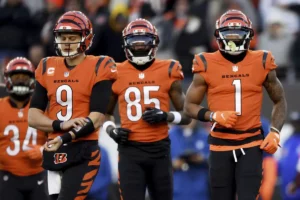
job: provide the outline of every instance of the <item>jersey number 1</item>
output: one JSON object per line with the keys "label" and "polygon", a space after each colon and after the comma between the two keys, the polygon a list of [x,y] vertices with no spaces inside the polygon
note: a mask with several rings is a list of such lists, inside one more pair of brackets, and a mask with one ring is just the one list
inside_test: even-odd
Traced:
{"label": "jersey number 1", "polygon": [[235,90],[235,111],[239,113],[238,115],[241,115],[241,111],[242,105],[241,100],[242,102],[242,95],[241,84],[241,80],[234,80],[232,84],[233,86],[234,84]]}

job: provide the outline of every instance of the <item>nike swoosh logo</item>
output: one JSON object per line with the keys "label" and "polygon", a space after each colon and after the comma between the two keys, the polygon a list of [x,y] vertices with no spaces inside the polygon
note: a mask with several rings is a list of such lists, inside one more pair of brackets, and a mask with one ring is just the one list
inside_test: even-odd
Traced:
{"label": "nike swoosh logo", "polygon": [[157,112],[157,114],[164,114],[162,113],[164,112],[161,111]]}
{"label": "nike swoosh logo", "polygon": [[112,71],[113,73],[117,71],[116,69],[111,69],[111,73]]}
{"label": "nike swoosh logo", "polygon": [[224,114],[222,112],[221,117],[225,120]]}
{"label": "nike swoosh logo", "polygon": [[38,179],[37,184],[39,185],[43,184],[44,180],[40,180],[40,182]]}

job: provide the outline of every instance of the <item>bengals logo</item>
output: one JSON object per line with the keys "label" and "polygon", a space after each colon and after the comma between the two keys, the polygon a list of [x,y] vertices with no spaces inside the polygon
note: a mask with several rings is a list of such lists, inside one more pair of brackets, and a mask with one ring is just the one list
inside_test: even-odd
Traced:
{"label": "bengals logo", "polygon": [[67,160],[67,154],[65,153],[55,153],[54,156],[54,163],[57,164],[65,163]]}

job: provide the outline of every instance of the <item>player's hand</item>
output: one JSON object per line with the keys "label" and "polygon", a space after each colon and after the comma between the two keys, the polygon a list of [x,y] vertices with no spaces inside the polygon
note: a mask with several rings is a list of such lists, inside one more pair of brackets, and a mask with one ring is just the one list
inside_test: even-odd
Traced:
{"label": "player's hand", "polygon": [[167,120],[168,114],[165,112],[159,109],[150,107],[147,107],[145,111],[142,116],[142,119],[150,124],[154,124],[162,122],[166,122]]}
{"label": "player's hand", "polygon": [[44,149],[47,151],[53,152],[58,150],[58,149],[62,144],[62,139],[58,136],[52,140],[48,141],[44,146]]}
{"label": "player's hand", "polygon": [[238,116],[237,118],[237,114],[240,114],[234,111],[215,111],[213,115],[213,120],[218,123],[218,124],[227,128],[231,128],[236,124]]}
{"label": "player's hand", "polygon": [[267,136],[264,140],[260,146],[261,149],[270,154],[274,154],[277,150],[280,145],[279,146],[280,138],[280,137],[278,133],[276,132],[269,132]]}
{"label": "player's hand", "polygon": [[119,144],[123,144],[127,142],[128,140],[129,132],[130,134],[131,130],[124,128],[114,128],[110,130],[109,135],[115,142]]}
{"label": "player's hand", "polygon": [[81,118],[75,118],[68,121],[62,122],[61,129],[64,131],[68,131],[73,128],[83,127],[88,121],[89,120],[83,117],[79,117]]}
{"label": "player's hand", "polygon": [[42,146],[38,145],[28,145],[28,146],[30,149],[26,151],[25,150],[25,154],[29,159],[34,160],[41,160],[42,158]]}

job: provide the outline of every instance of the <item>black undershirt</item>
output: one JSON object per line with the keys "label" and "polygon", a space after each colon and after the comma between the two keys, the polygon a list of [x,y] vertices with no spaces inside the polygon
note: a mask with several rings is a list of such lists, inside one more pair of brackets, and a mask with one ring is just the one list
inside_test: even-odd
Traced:
{"label": "black undershirt", "polygon": [[64,61],[64,62],[67,68],[70,70],[74,69],[77,65],[72,66],[68,65],[67,61],[66,60],[65,58]]}
{"label": "black undershirt", "polygon": [[134,63],[129,61],[130,64],[137,69],[137,70],[142,71],[146,70],[148,68],[154,63],[155,59],[151,60],[150,62],[146,63],[143,65],[138,65]]}
{"label": "black undershirt", "polygon": [[231,55],[222,51],[220,51],[223,57],[227,60],[235,64],[242,61],[245,57],[247,55],[247,51],[240,53],[242,54],[236,55]]}
{"label": "black undershirt", "polygon": [[[9,98],[9,101],[10,105],[14,108],[18,108],[17,104],[10,99],[12,98]],[[22,108],[25,108],[26,106],[29,102],[30,98],[26,99],[28,100],[25,100]]]}

